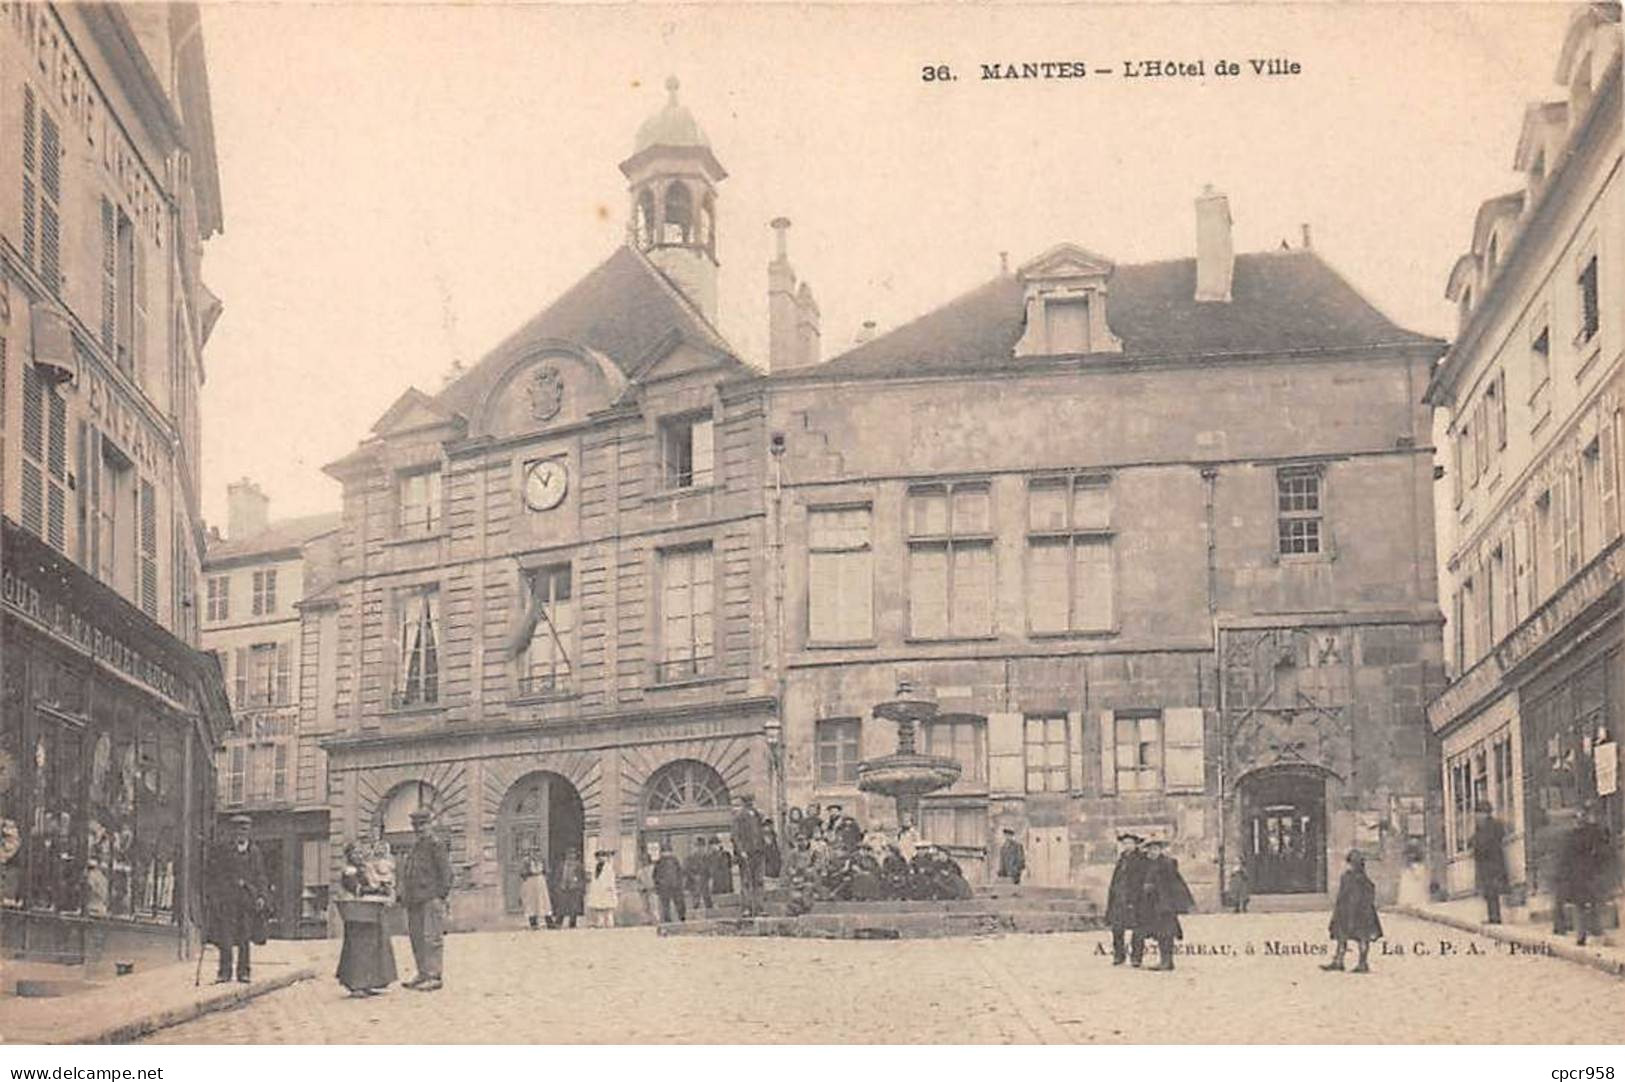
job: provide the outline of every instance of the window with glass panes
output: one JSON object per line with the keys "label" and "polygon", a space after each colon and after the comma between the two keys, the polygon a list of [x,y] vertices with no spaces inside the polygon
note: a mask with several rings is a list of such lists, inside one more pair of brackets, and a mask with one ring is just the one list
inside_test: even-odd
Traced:
{"label": "window with glass panes", "polygon": [[277,572],[274,570],[254,571],[252,582],[251,611],[253,615],[268,615],[274,613],[276,609]]}
{"label": "window with glass panes", "polygon": [[817,767],[817,781],[820,786],[843,786],[856,784],[860,741],[860,720],[855,718],[845,719],[825,719],[817,722],[815,733],[815,751]]}
{"label": "window with glass panes", "polygon": [[921,807],[919,829],[923,840],[936,845],[966,847],[984,847],[987,843],[986,808],[981,806],[953,805],[929,805]]}
{"label": "window with glass panes", "polygon": [[441,636],[439,621],[439,600],[437,587],[410,589],[402,592],[397,600],[399,646],[401,652],[395,697],[397,706],[411,706],[437,703]]}
{"label": "window with glass panes", "polygon": [[439,468],[404,473],[398,481],[398,526],[404,532],[433,532],[439,528],[441,505],[441,474]]}
{"label": "window with glass panes", "polygon": [[1319,467],[1294,467],[1277,470],[1278,522],[1279,552],[1283,555],[1311,555],[1323,552],[1322,475]]}
{"label": "window with glass panes", "polygon": [[211,621],[223,621],[229,619],[229,591],[230,581],[229,576],[209,576],[206,585],[206,618]]}
{"label": "window with glass panes", "polygon": [[1111,493],[1108,477],[1094,475],[1035,479],[1028,487],[1028,568],[1027,599],[1029,630],[1037,634],[1110,630],[1114,620],[1114,565],[1111,528]]}
{"label": "window with glass panes", "polygon": [[570,644],[575,627],[571,567],[567,564],[537,570],[530,578],[531,602],[535,621],[526,655],[525,670],[521,680],[521,691],[530,694],[563,689],[569,685],[571,671]]}
{"label": "window with glass panes", "polygon": [[910,637],[921,639],[983,637],[993,634],[994,561],[989,488],[984,482],[917,486],[908,495]]}
{"label": "window with glass panes", "polygon": [[705,412],[667,419],[662,424],[664,482],[667,489],[702,488],[714,484],[714,427],[711,413]]}
{"label": "window with glass panes", "polygon": [[813,643],[846,643],[867,641],[873,637],[873,564],[871,542],[871,509],[867,507],[809,508],[808,603],[808,640]]}
{"label": "window with glass panes", "polygon": [[714,657],[712,547],[704,546],[665,551],[661,558],[662,599],[660,660],[657,673],[659,680],[668,681],[707,675],[713,671]]}
{"label": "window with glass panes", "polygon": [[984,719],[966,717],[931,720],[923,726],[923,743],[925,754],[955,759],[961,766],[959,784],[975,787],[985,786],[987,777],[986,762],[986,725]]}
{"label": "window with glass panes", "polygon": [[1583,265],[1578,275],[1577,284],[1579,293],[1581,322],[1576,338],[1577,343],[1582,344],[1589,343],[1596,335],[1600,325],[1599,289],[1598,280],[1598,263],[1596,255],[1591,255]]}
{"label": "window with glass panes", "polygon": [[1116,791],[1120,793],[1133,792],[1156,792],[1163,790],[1163,766],[1161,717],[1157,714],[1134,715],[1118,713],[1114,718]]}
{"label": "window with glass panes", "polygon": [[1027,792],[1065,792],[1069,788],[1068,777],[1067,718],[1064,714],[1030,716],[1025,717],[1024,743]]}

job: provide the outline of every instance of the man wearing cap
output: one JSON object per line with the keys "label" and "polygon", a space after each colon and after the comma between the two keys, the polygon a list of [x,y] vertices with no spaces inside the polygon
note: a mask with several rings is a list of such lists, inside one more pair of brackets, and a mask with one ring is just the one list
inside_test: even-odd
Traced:
{"label": "man wearing cap", "polygon": [[[1146,859],[1141,847],[1142,838],[1132,833],[1124,832],[1118,835],[1120,854],[1110,880],[1106,916],[1112,931],[1113,951],[1113,965],[1121,965],[1129,956],[1128,933],[1137,926],[1137,914],[1145,877]],[[1132,963],[1137,967],[1142,964],[1144,940],[1134,935]]]}
{"label": "man wearing cap", "polygon": [[451,871],[444,845],[430,830],[431,812],[421,808],[411,813],[410,818],[416,837],[399,877],[401,902],[407,907],[408,929],[417,975],[405,987],[423,991],[439,990],[443,985],[442,960],[443,926],[451,882]]}
{"label": "man wearing cap", "polygon": [[[660,907],[661,922],[686,921],[686,905],[684,891],[685,871],[674,852],[672,842],[668,839],[660,841],[659,857],[654,866],[653,880]],[[709,874],[703,858],[699,863],[700,876],[709,897]],[[695,851],[703,853],[697,842]],[[691,854],[690,861],[695,860]]]}
{"label": "man wearing cap", "polygon": [[1014,885],[1019,885],[1025,869],[1025,860],[1024,847],[1016,838],[1013,828],[1004,828],[1002,832],[1004,837],[999,856],[999,876],[1011,880]]}
{"label": "man wearing cap", "polygon": [[1159,957],[1158,970],[1174,970],[1173,942],[1183,937],[1183,928],[1177,916],[1194,908],[1194,898],[1179,872],[1177,861],[1168,854],[1166,841],[1159,837],[1146,842],[1147,858],[1139,912],[1132,947],[1143,956],[1144,939],[1149,937],[1157,942]]}
{"label": "man wearing cap", "polygon": [[261,852],[250,837],[251,819],[246,815],[235,815],[230,818],[231,836],[213,849],[206,869],[207,941],[216,945],[219,956],[216,983],[229,982],[233,976],[233,959],[235,954],[235,977],[238,982],[249,983],[251,979],[251,943],[264,943],[268,886]]}

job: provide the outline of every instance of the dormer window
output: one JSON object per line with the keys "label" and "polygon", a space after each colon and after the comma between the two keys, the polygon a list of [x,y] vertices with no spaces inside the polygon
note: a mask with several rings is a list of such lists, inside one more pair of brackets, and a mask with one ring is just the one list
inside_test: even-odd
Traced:
{"label": "dormer window", "polygon": [[1059,296],[1047,298],[1044,307],[1049,352],[1059,354],[1089,353],[1089,297],[1085,294],[1078,296]]}
{"label": "dormer window", "polygon": [[1016,356],[1053,356],[1121,352],[1122,344],[1110,330],[1106,316],[1107,281],[1113,270],[1111,263],[1074,245],[1061,245],[1025,265],[1017,273],[1025,288],[1026,330],[1014,350]]}

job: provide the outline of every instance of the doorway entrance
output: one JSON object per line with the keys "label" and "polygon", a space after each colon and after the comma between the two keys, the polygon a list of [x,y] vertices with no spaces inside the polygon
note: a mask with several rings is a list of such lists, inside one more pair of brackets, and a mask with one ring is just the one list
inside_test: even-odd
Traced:
{"label": "doorway entrance", "polygon": [[504,906],[509,913],[521,911],[519,873],[527,857],[534,852],[541,857],[549,871],[572,849],[580,856],[584,843],[584,812],[581,799],[575,787],[563,776],[549,772],[538,772],[524,776],[510,788],[499,811],[498,828],[499,860],[502,875]]}
{"label": "doorway entrance", "polygon": [[645,787],[642,827],[644,842],[656,844],[669,841],[679,859],[686,859],[697,836],[715,837],[725,842],[730,838],[732,818],[729,791],[720,774],[710,766],[697,760],[683,759],[665,764],[651,776]]}
{"label": "doorway entrance", "polygon": [[1325,779],[1319,772],[1296,767],[1282,767],[1261,771],[1242,783],[1242,854],[1252,893],[1321,893],[1327,890],[1326,846]]}
{"label": "doorway entrance", "polygon": [[1034,886],[1061,887],[1070,885],[1071,857],[1070,842],[1067,826],[1053,827],[1033,827],[1028,829],[1026,851],[1027,864],[1024,881]]}

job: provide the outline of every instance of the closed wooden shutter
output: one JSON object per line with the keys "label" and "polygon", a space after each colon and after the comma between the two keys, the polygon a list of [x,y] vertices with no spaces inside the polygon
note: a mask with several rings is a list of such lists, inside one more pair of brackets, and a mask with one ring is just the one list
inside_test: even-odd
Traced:
{"label": "closed wooden shutter", "polygon": [[37,130],[36,101],[31,87],[24,87],[23,134],[23,175],[22,180],[23,220],[22,250],[24,263],[31,267],[36,266],[37,254],[37,189],[34,177],[37,158],[36,152]]}
{"label": "closed wooden shutter", "polygon": [[138,235],[133,235],[132,241],[133,305],[134,320],[131,334],[132,368],[139,386],[146,387],[147,303],[147,262],[144,247]]}
{"label": "closed wooden shutter", "polygon": [[116,306],[116,215],[112,203],[104,197],[100,204],[102,248],[101,323],[100,333],[103,345],[110,355],[115,351]]}
{"label": "closed wooden shutter", "polygon": [[989,766],[989,785],[991,792],[1018,793],[1024,790],[1023,714],[1017,713],[990,713],[988,718]]}
{"label": "closed wooden shutter", "polygon": [[40,156],[39,165],[41,198],[40,203],[39,272],[48,290],[54,295],[61,291],[61,217],[60,213],[62,152],[59,128],[54,120],[42,111],[40,117]]}
{"label": "closed wooden shutter", "polygon": [[248,705],[248,683],[250,671],[250,651],[248,647],[237,647],[234,653],[234,684],[235,696],[234,705],[240,710]]}
{"label": "closed wooden shutter", "polygon": [[1068,711],[1067,716],[1069,759],[1069,788],[1074,791],[1080,790],[1085,786],[1084,773],[1085,756],[1084,751],[1084,727],[1082,711]]}
{"label": "closed wooden shutter", "polygon": [[142,609],[155,618],[157,614],[157,516],[155,488],[150,481],[142,480],[139,487],[140,504],[139,535],[139,574],[140,602]]}
{"label": "closed wooden shutter", "polygon": [[1116,792],[1116,766],[1115,723],[1113,711],[1100,711],[1098,718],[1098,730],[1101,776],[1100,789],[1101,795],[1109,795]]}
{"label": "closed wooden shutter", "polygon": [[22,436],[23,449],[21,509],[22,525],[38,536],[45,537],[45,490],[43,461],[45,454],[45,390],[43,381],[34,365],[24,365],[23,370],[23,403]]}
{"label": "closed wooden shutter", "polygon": [[1620,437],[1611,423],[1604,422],[1599,433],[1600,471],[1600,519],[1602,531],[1602,539],[1605,544],[1620,533],[1617,465],[1615,454],[1615,441]]}
{"label": "closed wooden shutter", "polygon": [[1582,523],[1583,502],[1581,478],[1581,468],[1577,462],[1565,475],[1566,498],[1565,503],[1565,521],[1567,553],[1567,560],[1564,570],[1565,577],[1577,569],[1583,561],[1583,548]]}
{"label": "closed wooden shutter", "polygon": [[1165,755],[1165,787],[1168,792],[1202,792],[1205,788],[1204,710],[1194,708],[1171,708],[1164,711]]}
{"label": "closed wooden shutter", "polygon": [[276,647],[276,702],[283,705],[291,702],[292,653],[289,642],[279,642]]}

